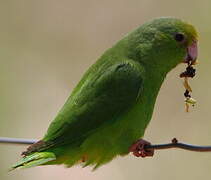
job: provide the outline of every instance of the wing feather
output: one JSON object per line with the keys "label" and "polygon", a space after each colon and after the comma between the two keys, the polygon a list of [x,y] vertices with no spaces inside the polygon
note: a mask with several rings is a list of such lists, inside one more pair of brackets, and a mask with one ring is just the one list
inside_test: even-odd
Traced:
{"label": "wing feather", "polygon": [[73,94],[68,100],[56,118],[51,124],[44,139],[45,145],[38,147],[30,152],[41,151],[47,149],[51,147],[55,147],[62,144],[62,145],[69,144],[77,142],[79,143],[90,134],[94,132],[95,129],[99,127],[104,123],[108,121],[112,122],[115,121],[116,117],[131,107],[132,104],[136,103],[137,98],[140,94],[142,87],[142,77],[143,73],[140,64],[131,61],[125,61],[120,63],[116,63],[104,70],[104,72],[100,74],[100,72],[86,78],[87,80],[82,79],[83,83],[79,83],[80,87]]}

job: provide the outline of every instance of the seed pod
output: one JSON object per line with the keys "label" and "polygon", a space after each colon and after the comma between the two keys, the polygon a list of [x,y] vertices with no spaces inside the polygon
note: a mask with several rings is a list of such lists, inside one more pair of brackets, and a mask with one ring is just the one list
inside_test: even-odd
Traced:
{"label": "seed pod", "polygon": [[185,103],[187,103],[193,106],[195,105],[197,101],[194,99],[190,97],[188,97],[185,99]]}

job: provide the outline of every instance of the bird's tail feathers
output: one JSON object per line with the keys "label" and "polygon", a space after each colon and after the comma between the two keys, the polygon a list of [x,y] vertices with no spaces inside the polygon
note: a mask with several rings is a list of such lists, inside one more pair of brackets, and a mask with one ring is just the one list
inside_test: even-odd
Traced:
{"label": "bird's tail feathers", "polygon": [[28,168],[40,165],[42,165],[48,162],[56,159],[56,157],[54,153],[50,152],[36,152],[30,155],[28,155],[22,158],[19,162],[12,166],[13,167],[9,170],[19,169]]}

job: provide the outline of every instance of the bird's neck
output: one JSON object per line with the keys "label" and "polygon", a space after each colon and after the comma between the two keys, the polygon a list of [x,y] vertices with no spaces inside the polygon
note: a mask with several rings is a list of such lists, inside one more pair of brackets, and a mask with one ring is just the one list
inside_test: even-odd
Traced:
{"label": "bird's neck", "polygon": [[150,120],[151,119],[154,108],[155,103],[160,89],[163,82],[166,76],[166,74],[162,72],[159,72],[155,70],[149,68],[145,68],[145,72],[143,88],[142,95],[140,99],[139,100],[139,106],[141,106],[140,109],[142,109],[145,114],[145,125],[146,127]]}
{"label": "bird's neck", "polygon": [[149,67],[145,67],[145,73],[144,86],[146,90],[147,91],[149,92],[148,95],[151,96],[146,98],[155,98],[155,100],[157,96],[161,86],[166,76],[167,72],[161,71],[159,71],[155,69]]}

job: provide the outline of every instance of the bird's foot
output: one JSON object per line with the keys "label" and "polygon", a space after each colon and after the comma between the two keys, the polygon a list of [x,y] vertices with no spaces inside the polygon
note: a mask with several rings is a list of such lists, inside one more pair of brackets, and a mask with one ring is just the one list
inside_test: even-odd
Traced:
{"label": "bird's foot", "polygon": [[152,157],[154,154],[154,150],[152,149],[149,150],[147,149],[146,148],[147,145],[151,145],[152,144],[147,141],[142,139],[140,139],[137,141],[132,145],[131,146],[129,149],[129,152],[132,152],[134,156],[139,157],[143,157],[141,158],[148,157]]}

